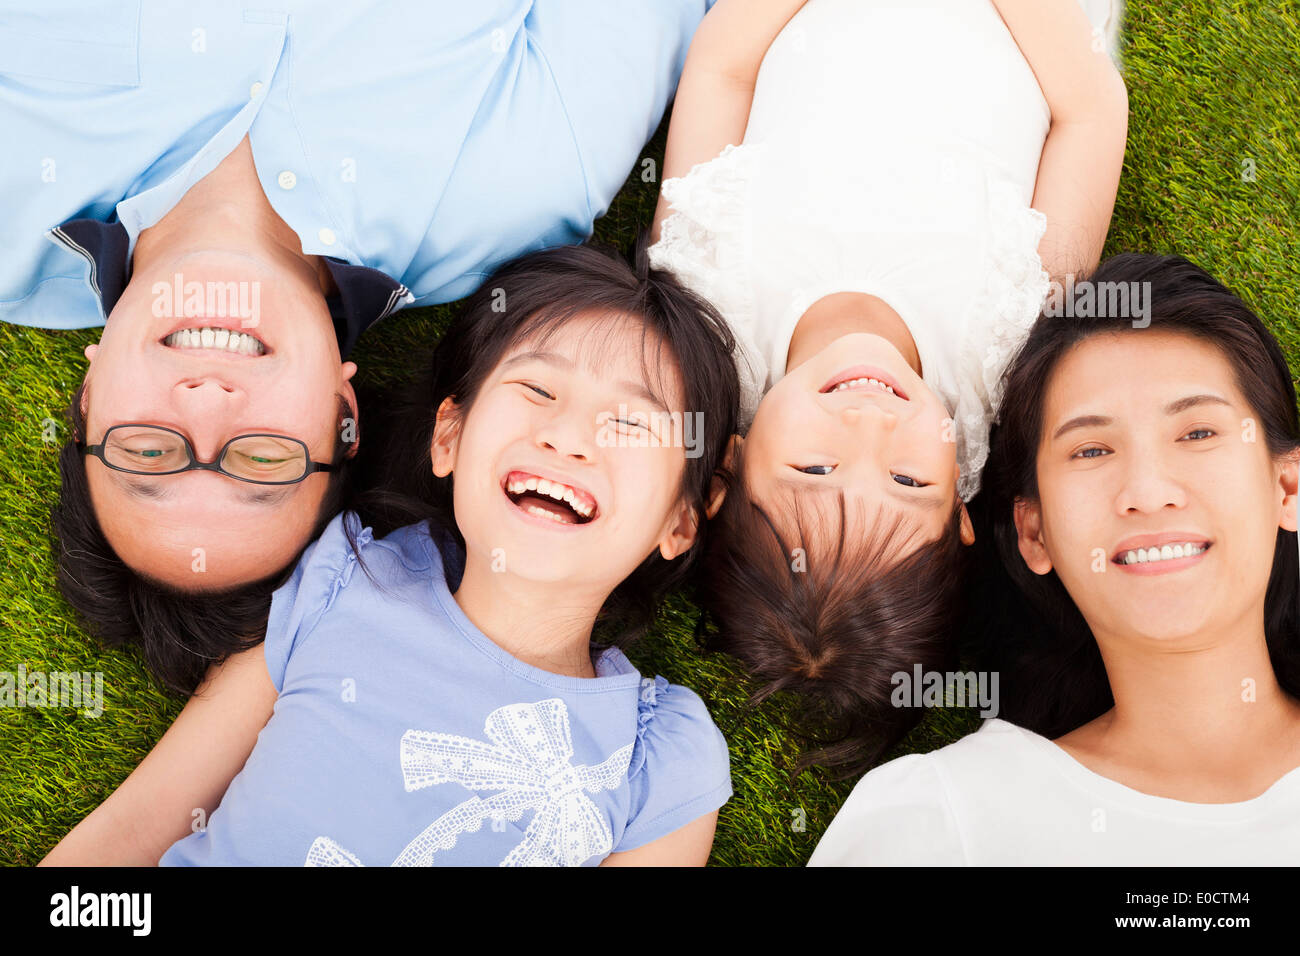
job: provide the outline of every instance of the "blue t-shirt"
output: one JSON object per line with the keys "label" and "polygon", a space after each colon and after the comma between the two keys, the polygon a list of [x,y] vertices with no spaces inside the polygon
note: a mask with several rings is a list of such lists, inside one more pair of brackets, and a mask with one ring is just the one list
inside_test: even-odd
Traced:
{"label": "blue t-shirt", "polygon": [[304,555],[290,581],[274,594],[265,643],[265,660],[280,697],[250,756],[203,830],[180,840],[163,855],[161,865],[595,865],[610,853],[638,848],[722,806],[731,795],[727,745],[696,694],[661,677],[643,678],[617,648],[602,652],[592,679],[556,675],[519,661],[485,636],[464,616],[447,585],[459,581],[461,554],[446,541],[440,553],[425,524],[405,527],[378,541],[350,514],[357,550],[349,544],[340,514]]}

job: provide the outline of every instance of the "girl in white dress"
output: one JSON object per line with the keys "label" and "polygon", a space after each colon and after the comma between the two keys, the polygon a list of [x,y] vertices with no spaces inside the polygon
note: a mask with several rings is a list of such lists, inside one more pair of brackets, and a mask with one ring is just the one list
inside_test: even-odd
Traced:
{"label": "girl in white dress", "polygon": [[1007,375],[1004,409],[986,475],[996,565],[1009,573],[1022,615],[989,635],[999,652],[979,664],[1000,671],[1000,717],[949,747],[888,762],[863,777],[812,855],[812,864],[1129,865],[1294,865],[1300,850],[1300,606],[1296,530],[1300,430],[1294,385],[1283,353],[1262,323],[1241,300],[1184,258],[1126,254],[1102,262],[1094,282],[1146,284],[1152,309],[1137,327],[1123,317],[1059,316],[1040,320]]}
{"label": "girl in white dress", "polygon": [[913,717],[888,705],[891,673],[943,665],[955,627],[964,548],[974,537],[963,503],[976,493],[999,400],[998,379],[1040,311],[1051,278],[1089,271],[1099,259],[1114,204],[1126,138],[1128,97],[1112,59],[1120,16],[1114,0],[719,0],[693,40],[672,116],[652,259],[712,302],[732,327],[742,385],[742,431],[709,553],[702,599],[721,630],[717,646],[739,656],[767,686],[822,698],[813,726],[832,720],[819,761],[859,766],[908,729]]}

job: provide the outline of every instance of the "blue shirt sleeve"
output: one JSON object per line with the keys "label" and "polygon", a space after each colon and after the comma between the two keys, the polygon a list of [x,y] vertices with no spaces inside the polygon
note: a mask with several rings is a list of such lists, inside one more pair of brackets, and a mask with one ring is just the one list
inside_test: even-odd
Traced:
{"label": "blue shirt sleeve", "polygon": [[277,691],[281,691],[289,660],[296,646],[310,634],[347,580],[356,563],[356,554],[345,530],[344,521],[348,520],[358,549],[371,540],[370,528],[362,528],[356,515],[349,512],[337,515],[326,527],[319,538],[306,549],[289,579],[273,594],[264,644],[264,655],[269,675]]}
{"label": "blue shirt sleeve", "polygon": [[724,805],[732,794],[727,743],[711,718],[702,700],[689,689],[657,677],[643,681],[639,711],[638,737],[629,766],[631,797],[629,821],[615,852],[623,852],[641,847]]}

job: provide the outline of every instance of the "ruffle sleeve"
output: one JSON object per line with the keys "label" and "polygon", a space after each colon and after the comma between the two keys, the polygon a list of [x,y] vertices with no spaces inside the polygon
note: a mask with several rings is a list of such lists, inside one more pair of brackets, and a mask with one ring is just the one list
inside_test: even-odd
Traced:
{"label": "ruffle sleeve", "polygon": [[347,532],[350,527],[357,549],[365,548],[372,540],[372,529],[363,526],[355,513],[345,512],[336,516],[326,527],[319,538],[306,549],[290,577],[272,596],[264,645],[264,655],[269,674],[277,691],[281,690],[289,660],[296,646],[308,636],[334,601],[339,591],[346,586],[356,568],[357,556]]}
{"label": "ruffle sleeve", "polygon": [[766,386],[769,369],[754,341],[753,329],[756,319],[748,272],[751,255],[750,187],[758,145],[727,146],[718,157],[695,166],[684,176],[665,180],[661,190],[671,209],[661,225],[660,239],[648,250],[652,267],[670,272],[688,288],[711,303],[726,320],[737,342],[733,355],[740,379],[742,428],[747,428]]}
{"label": "ruffle sleeve", "polygon": [[1003,376],[1039,315],[1048,292],[1049,280],[1036,250],[1046,227],[1046,216],[1025,204],[1014,185],[993,179],[989,188],[989,238],[985,286],[972,304],[966,341],[961,350],[956,405],[953,416],[957,426],[957,455],[960,468],[958,491],[964,501],[972,499],[980,488],[981,472],[988,458],[990,429],[997,418],[1003,392]]}
{"label": "ruffle sleeve", "polygon": [[637,734],[628,768],[631,797],[628,823],[614,852],[623,852],[643,846],[724,805],[732,794],[727,743],[710,717],[702,700],[692,691],[658,676],[641,680]]}

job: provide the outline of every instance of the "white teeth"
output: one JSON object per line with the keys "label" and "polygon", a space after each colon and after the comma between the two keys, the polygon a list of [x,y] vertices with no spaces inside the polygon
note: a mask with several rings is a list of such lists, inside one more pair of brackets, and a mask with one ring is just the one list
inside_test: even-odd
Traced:
{"label": "white teeth", "polygon": [[860,378],[840,383],[832,391],[850,390],[856,388],[873,387],[891,394],[895,394],[894,389],[887,384],[873,378]]}
{"label": "white teeth", "polygon": [[571,523],[564,519],[561,515],[552,512],[537,506],[528,506],[526,509],[529,513],[539,517],[544,517],[552,520],[558,523]]}
{"label": "white teeth", "polygon": [[[523,480],[507,482],[506,489],[510,494],[515,495],[531,492],[546,496],[556,501],[566,503],[577,515],[587,518],[591,517],[595,509],[594,503],[588,503],[577,490],[561,483],[533,477]],[[535,506],[524,509],[532,512],[536,510]]]}
{"label": "white teeth", "polygon": [[266,349],[263,343],[251,335],[224,329],[204,328],[198,329],[183,329],[169,335],[163,340],[165,345],[180,349],[213,349],[244,355],[257,356],[265,354]]}
{"label": "white teeth", "polygon": [[1121,563],[1128,565],[1140,563],[1150,563],[1194,556],[1203,552],[1205,548],[1199,545],[1190,543],[1184,543],[1175,545],[1165,545],[1161,547],[1142,548],[1126,551]]}

